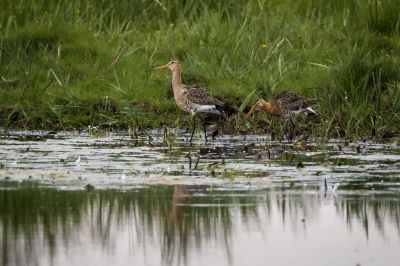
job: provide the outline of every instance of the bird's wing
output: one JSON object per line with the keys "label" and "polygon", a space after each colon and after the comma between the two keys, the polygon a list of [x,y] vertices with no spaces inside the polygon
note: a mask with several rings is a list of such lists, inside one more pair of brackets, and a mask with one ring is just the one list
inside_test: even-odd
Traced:
{"label": "bird's wing", "polygon": [[187,99],[194,103],[202,105],[216,105],[220,106],[225,104],[221,101],[215,98],[208,95],[208,93],[205,88],[202,87],[198,85],[189,85],[191,86],[186,86]]}
{"label": "bird's wing", "polygon": [[288,103],[293,102],[304,99],[305,98],[301,96],[292,91],[285,90],[283,91],[276,95],[274,95],[276,96],[272,99],[278,102],[284,102]]}
{"label": "bird's wing", "polygon": [[296,93],[292,91],[285,90],[278,94],[274,97],[274,101],[278,102],[281,105],[286,106],[286,108],[295,110],[296,109],[301,109],[306,108],[315,104],[319,101],[315,99],[309,99],[299,95]]}

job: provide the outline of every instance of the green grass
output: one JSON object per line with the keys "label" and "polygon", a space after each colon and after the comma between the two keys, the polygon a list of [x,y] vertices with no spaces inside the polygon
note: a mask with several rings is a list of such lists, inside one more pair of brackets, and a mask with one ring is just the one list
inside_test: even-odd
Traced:
{"label": "green grass", "polygon": [[[170,71],[147,72],[152,66],[166,63],[174,57],[184,61],[184,82],[199,81],[207,86],[211,94],[243,107],[251,104],[259,97],[267,98],[287,87],[306,96],[322,98],[318,110],[323,116],[323,122],[314,127],[314,132],[321,136],[347,136],[383,137],[399,134],[400,116],[400,2],[395,0],[349,1],[341,0],[328,2],[321,0],[285,0],[233,1],[229,4],[218,1],[175,1],[167,0],[153,1],[103,0],[96,3],[75,1],[2,1],[0,13],[0,78],[16,82],[0,82],[0,123],[5,127],[58,129],[78,129],[93,125],[111,129],[132,126],[156,127],[165,124],[179,127],[188,120],[186,115],[175,107],[170,81]],[[115,61],[121,46],[120,57]]]}

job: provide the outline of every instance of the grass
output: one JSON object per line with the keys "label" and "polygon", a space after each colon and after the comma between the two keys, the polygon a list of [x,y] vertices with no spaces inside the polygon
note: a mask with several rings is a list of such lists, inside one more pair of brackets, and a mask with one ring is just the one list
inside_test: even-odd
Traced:
{"label": "grass", "polygon": [[153,66],[166,63],[173,57],[184,61],[184,81],[189,83],[195,81],[206,85],[211,94],[223,98],[244,108],[260,97],[268,98],[284,88],[289,88],[306,96],[322,98],[319,109],[324,121],[313,128],[315,134],[323,137],[340,136],[386,137],[399,134],[400,116],[400,3],[395,0],[347,1],[343,0],[328,2],[322,0],[242,1],[227,3],[211,1],[186,1],[178,2],[169,0],[113,1],[84,2],[39,0],[35,1],[3,1],[0,13],[0,99],[0,123],[5,127],[59,129],[80,129],[91,125],[107,129],[137,127],[182,126],[189,118],[174,105],[169,72],[147,72]]}

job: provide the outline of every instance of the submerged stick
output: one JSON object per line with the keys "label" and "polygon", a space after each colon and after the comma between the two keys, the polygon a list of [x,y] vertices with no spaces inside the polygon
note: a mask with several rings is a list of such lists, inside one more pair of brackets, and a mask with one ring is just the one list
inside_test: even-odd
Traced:
{"label": "submerged stick", "polygon": [[192,160],[190,151],[188,155],[189,163],[189,170],[193,169],[192,168]]}

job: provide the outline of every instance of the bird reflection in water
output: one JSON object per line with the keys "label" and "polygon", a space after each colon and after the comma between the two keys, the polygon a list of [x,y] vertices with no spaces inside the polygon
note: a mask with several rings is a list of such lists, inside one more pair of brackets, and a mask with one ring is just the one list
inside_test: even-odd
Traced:
{"label": "bird reflection in water", "polygon": [[182,215],[182,206],[187,200],[189,198],[195,193],[203,193],[207,192],[208,186],[204,185],[200,185],[196,186],[192,185],[175,185],[174,188],[172,198],[172,206],[169,218],[172,223],[179,223]]}

